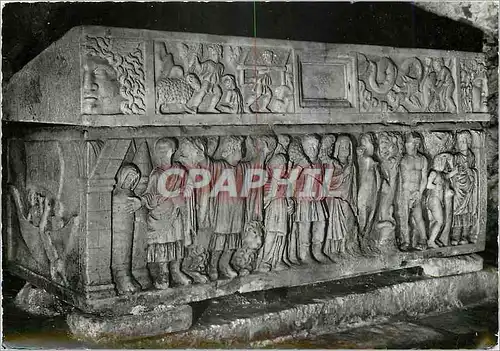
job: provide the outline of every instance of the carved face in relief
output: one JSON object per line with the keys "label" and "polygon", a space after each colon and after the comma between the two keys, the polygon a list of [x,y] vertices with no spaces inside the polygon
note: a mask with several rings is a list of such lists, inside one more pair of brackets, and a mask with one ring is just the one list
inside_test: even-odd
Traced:
{"label": "carved face in relief", "polygon": [[273,52],[269,50],[265,50],[262,54],[263,63],[268,66],[271,65],[272,65],[273,60],[273,56],[274,56]]}
{"label": "carved face in relief", "polygon": [[205,154],[201,146],[195,145],[193,141],[186,139],[180,141],[178,149],[175,154],[174,157],[176,161],[189,166],[193,165],[197,165],[205,159]]}
{"label": "carved face in relief", "polygon": [[319,150],[320,143],[319,138],[313,135],[307,135],[302,139],[302,143],[303,149],[307,157],[312,160],[315,160],[318,154]]}
{"label": "carved face in relief", "polygon": [[222,79],[222,83],[226,91],[227,90],[234,90],[236,87],[236,85],[233,77],[229,75],[225,75]]}
{"label": "carved face in relief", "polygon": [[157,141],[154,149],[155,151],[156,167],[160,167],[171,164],[171,159],[176,147],[175,143],[172,139],[164,138]]}
{"label": "carved face in relief", "polygon": [[242,138],[229,136],[223,139],[220,146],[221,150],[220,156],[230,164],[235,165],[240,162],[243,157],[243,142]]}
{"label": "carved face in relief", "polygon": [[409,155],[416,155],[417,152],[420,145],[421,145],[421,141],[419,137],[411,133],[406,136],[405,146],[406,152]]}
{"label": "carved face in relief", "polygon": [[120,94],[120,84],[117,78],[117,73],[113,67],[104,59],[97,57],[88,55],[84,57],[83,67],[82,98],[82,109],[84,114],[121,114],[121,102],[125,100]]}
{"label": "carved face in relief", "polygon": [[462,132],[457,134],[457,139],[456,146],[457,150],[463,153],[467,153],[469,148],[471,144],[471,135],[467,132]]}
{"label": "carved face in relief", "polygon": [[443,59],[442,58],[438,58],[433,60],[433,67],[436,72],[440,72],[444,65]]}

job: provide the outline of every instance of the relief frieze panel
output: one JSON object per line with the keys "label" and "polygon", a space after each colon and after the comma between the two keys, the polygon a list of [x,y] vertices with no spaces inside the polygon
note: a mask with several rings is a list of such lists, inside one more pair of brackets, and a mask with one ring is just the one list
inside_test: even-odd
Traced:
{"label": "relief frieze panel", "polygon": [[232,46],[214,43],[155,42],[155,70],[156,112],[162,114],[189,113],[235,114],[250,113],[276,113],[293,112],[293,99],[294,93],[291,54],[290,49],[275,48]]}
{"label": "relief frieze panel", "polygon": [[395,112],[406,113],[410,112],[433,113],[457,113],[459,87],[457,83],[455,58],[431,57],[382,57],[362,54],[358,54],[358,81],[360,108],[360,112]]}

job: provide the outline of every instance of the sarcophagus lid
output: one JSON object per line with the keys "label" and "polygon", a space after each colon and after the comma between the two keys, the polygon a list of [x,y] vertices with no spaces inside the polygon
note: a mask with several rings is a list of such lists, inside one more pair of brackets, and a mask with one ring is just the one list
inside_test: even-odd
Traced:
{"label": "sarcophagus lid", "polygon": [[34,59],[10,80],[5,97],[4,120],[95,126],[296,124],[404,123],[466,121],[489,121],[486,104],[487,89],[484,56],[477,53],[334,44],[236,37],[87,26],[74,28]]}

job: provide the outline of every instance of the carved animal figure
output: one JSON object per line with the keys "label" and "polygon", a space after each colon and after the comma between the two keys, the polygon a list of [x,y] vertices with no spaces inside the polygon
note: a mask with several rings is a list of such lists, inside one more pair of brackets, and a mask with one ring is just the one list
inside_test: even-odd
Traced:
{"label": "carved animal figure", "polygon": [[157,99],[160,109],[165,108],[167,104],[176,104],[185,105],[191,98],[193,96],[194,92],[200,89],[200,80],[193,74],[189,74],[185,77],[170,77],[161,79],[158,83],[156,88],[157,94]]}
{"label": "carved animal figure", "polygon": [[[397,77],[397,68],[395,64],[388,58],[383,58],[378,62],[376,63],[372,61],[369,61],[369,70],[368,83],[373,91],[380,94],[386,94],[393,87]],[[383,78],[383,81],[379,83],[379,78]],[[383,74],[380,73],[383,69]]]}

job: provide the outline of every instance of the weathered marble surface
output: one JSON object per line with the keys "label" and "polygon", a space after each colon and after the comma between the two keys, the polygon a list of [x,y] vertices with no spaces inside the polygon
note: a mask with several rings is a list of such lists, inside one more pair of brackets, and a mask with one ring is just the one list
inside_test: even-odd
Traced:
{"label": "weathered marble surface", "polygon": [[[231,294],[309,284],[399,268],[425,265],[428,258],[462,255],[484,250],[486,215],[486,177],[485,132],[482,124],[491,118],[486,112],[487,83],[482,54],[269,40],[96,27],[76,27],[14,76],[7,87],[4,112],[7,168],[6,209],[6,254],[8,267],[17,274],[88,313],[110,315],[130,314],[139,307],[151,311],[159,304],[181,305]],[[291,175],[295,171],[300,182],[330,191],[302,196],[300,189],[279,196],[273,192],[272,179]],[[203,190],[194,176],[165,181],[165,169],[187,170],[192,168],[208,170],[213,177]],[[250,189],[245,196],[220,196],[218,179],[227,171],[234,172],[237,192]],[[258,187],[245,171],[258,169],[271,177]],[[185,191],[181,198],[164,194],[162,187]],[[310,177],[309,171],[318,171],[318,178]]]}

